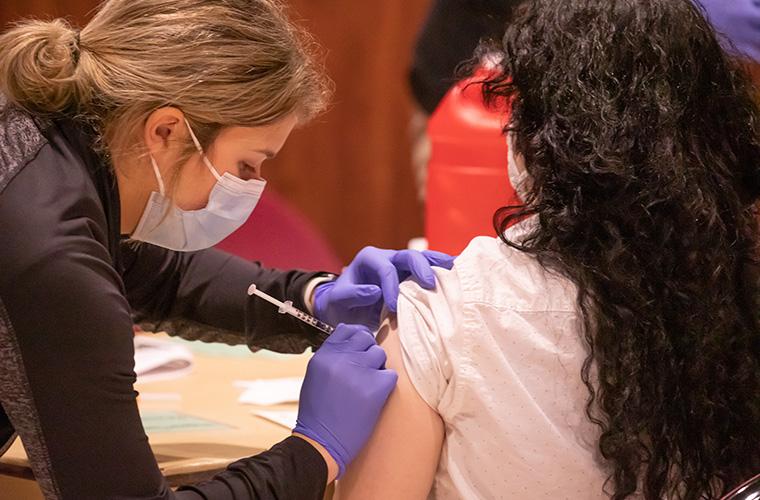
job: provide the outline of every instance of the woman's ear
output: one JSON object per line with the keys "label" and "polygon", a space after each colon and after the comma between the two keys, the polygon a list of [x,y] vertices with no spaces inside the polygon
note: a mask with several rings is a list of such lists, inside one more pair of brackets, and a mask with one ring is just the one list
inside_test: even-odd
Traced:
{"label": "woman's ear", "polygon": [[144,132],[144,142],[150,154],[157,159],[166,157],[168,153],[175,151],[178,144],[183,144],[186,139],[187,131],[184,120],[184,114],[179,109],[172,107],[163,107],[151,113],[145,123]]}

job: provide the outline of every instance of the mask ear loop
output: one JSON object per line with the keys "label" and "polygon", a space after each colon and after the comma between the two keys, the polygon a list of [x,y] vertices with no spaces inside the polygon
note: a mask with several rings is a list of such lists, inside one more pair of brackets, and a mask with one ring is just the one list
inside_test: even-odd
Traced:
{"label": "mask ear loop", "polygon": [[159,169],[157,163],[152,155],[150,155],[150,158],[153,169],[158,185],[160,194],[163,196],[165,195],[165,189],[161,174]]}
{"label": "mask ear loop", "polygon": [[205,154],[201,145],[193,131],[191,127],[187,118],[184,118],[187,128],[192,140],[202,159],[204,163],[218,181],[220,181],[221,177],[216,169],[212,164]]}
{"label": "mask ear loop", "polygon": [[[158,185],[161,196],[165,198],[165,186],[159,169],[156,161],[152,155],[149,155],[153,169]],[[169,213],[170,205],[166,205],[161,221],[165,220]]]}

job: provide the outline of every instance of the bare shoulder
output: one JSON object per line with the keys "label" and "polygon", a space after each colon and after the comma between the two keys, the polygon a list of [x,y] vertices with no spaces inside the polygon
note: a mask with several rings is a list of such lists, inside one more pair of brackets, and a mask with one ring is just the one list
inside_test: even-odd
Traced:
{"label": "bare shoulder", "polygon": [[338,483],[336,499],[360,499],[365,500],[395,498],[414,499],[426,499],[430,490],[438,463],[443,439],[443,422],[436,412],[428,406],[416,391],[409,378],[402,359],[397,322],[393,319],[387,319],[378,332],[378,341],[388,355],[387,367],[397,371],[399,377],[397,387],[391,395],[371,439],[361,454],[349,467],[345,475]]}

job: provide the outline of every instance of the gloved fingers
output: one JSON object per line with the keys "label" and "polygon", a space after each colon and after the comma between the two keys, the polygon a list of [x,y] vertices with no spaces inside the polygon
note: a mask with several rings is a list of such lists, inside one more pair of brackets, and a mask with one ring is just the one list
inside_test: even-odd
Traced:
{"label": "gloved fingers", "polygon": [[422,253],[430,264],[432,266],[439,267],[450,270],[453,266],[456,257],[440,252],[429,250],[427,250],[422,252]]}
{"label": "gloved fingers", "polygon": [[384,350],[378,345],[376,344],[371,346],[364,352],[356,355],[355,360],[358,363],[367,368],[378,370],[384,369],[387,360],[387,356]]}
{"label": "gloved fingers", "polygon": [[403,250],[396,253],[392,259],[393,264],[395,265],[400,275],[408,271],[415,282],[427,289],[433,289],[435,286],[435,275],[428,260],[422,253],[411,250]]}
{"label": "gloved fingers", "polygon": [[355,333],[344,344],[345,348],[344,351],[356,352],[361,354],[366,352],[374,346],[377,346],[376,339],[368,329],[364,328],[363,330]]}
{"label": "gloved fingers", "polygon": [[397,384],[398,379],[398,375],[396,371],[388,369],[382,369],[378,374],[382,381],[381,386],[384,391],[389,395]]}
{"label": "gloved fingers", "polygon": [[351,321],[352,323],[364,325],[372,332],[376,332],[380,325],[381,313],[384,305],[382,300],[378,300],[375,304],[361,308],[354,308],[346,313],[346,319]]}
{"label": "gloved fingers", "polygon": [[372,386],[376,400],[376,401],[384,403],[397,385],[398,375],[396,371],[389,369],[383,369],[378,370],[373,374],[374,382],[373,386]]}
{"label": "gloved fingers", "polygon": [[[390,310],[395,312],[397,299],[399,291],[399,280],[397,270],[391,260],[395,252],[391,251],[368,248],[360,252],[361,259],[360,265],[361,269],[355,268],[352,276],[355,282],[357,280],[362,283],[371,283],[379,285],[382,292],[383,299],[385,304]],[[360,256],[357,256],[356,262],[360,261]]]}
{"label": "gloved fingers", "polygon": [[385,305],[390,311],[395,313],[397,309],[397,304],[399,292],[399,280],[398,273],[394,265],[389,261],[387,261],[387,267],[385,266],[378,273],[381,285],[382,293]]}
{"label": "gloved fingers", "polygon": [[331,291],[329,299],[332,305],[348,307],[364,307],[372,305],[379,301],[382,297],[382,291],[377,285],[357,285],[350,283],[338,283]]}
{"label": "gloved fingers", "polygon": [[319,284],[313,292],[313,303],[314,315],[323,321],[327,321],[327,310],[329,305],[329,300],[332,295],[332,291],[336,285],[337,280]]}
{"label": "gloved fingers", "polygon": [[377,344],[374,336],[366,326],[351,324],[340,324],[325,342],[325,344],[331,344],[334,350],[341,352],[358,353],[363,353],[372,346]]}
{"label": "gloved fingers", "polygon": [[390,261],[394,251],[376,248],[377,247],[368,246],[359,251],[351,263],[347,267],[342,275],[346,275],[352,283],[378,283],[372,279],[377,279],[385,263]]}
{"label": "gloved fingers", "polygon": [[328,338],[325,342],[325,344],[337,344],[347,342],[355,335],[362,333],[367,333],[371,336],[366,326],[342,323],[336,326],[335,330]]}

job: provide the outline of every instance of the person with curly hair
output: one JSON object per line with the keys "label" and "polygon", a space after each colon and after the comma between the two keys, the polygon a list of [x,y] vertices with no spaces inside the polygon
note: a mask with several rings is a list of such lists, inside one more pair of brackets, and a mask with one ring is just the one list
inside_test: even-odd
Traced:
{"label": "person with curly hair", "polygon": [[754,204],[760,194],[760,110],[751,97],[755,90],[741,64],[725,51],[701,8],[688,0],[532,0],[519,6],[501,44],[483,49],[501,56],[498,70],[483,84],[488,101],[513,110],[505,131],[510,145],[509,170],[524,204],[500,209],[494,219],[499,238],[476,237],[450,270],[437,271],[441,286],[433,293],[411,285],[402,287],[397,316],[384,322],[379,337],[400,380],[367,447],[339,483],[338,498],[430,498],[715,499],[760,470],[760,328],[758,312],[758,217]]}

